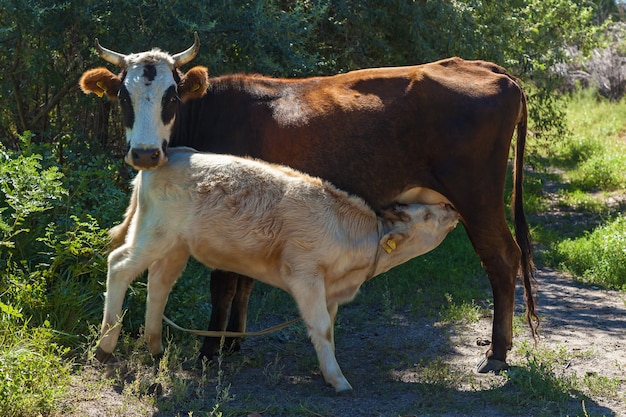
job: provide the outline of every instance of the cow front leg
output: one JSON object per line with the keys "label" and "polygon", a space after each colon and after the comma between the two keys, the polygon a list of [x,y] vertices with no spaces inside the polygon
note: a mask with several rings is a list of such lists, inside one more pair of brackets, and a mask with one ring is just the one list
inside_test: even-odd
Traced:
{"label": "cow front leg", "polygon": [[[240,274],[237,279],[237,288],[235,296],[231,305],[231,309],[227,329],[228,331],[239,332],[246,332],[247,312],[249,299],[254,283],[254,279],[248,277]],[[244,338],[226,338],[225,342],[225,346],[228,346],[231,351],[239,351],[241,342]]]}
{"label": "cow front leg", "polygon": [[182,272],[189,258],[189,253],[183,249],[171,249],[167,256],[152,263],[149,268],[148,279],[146,308],[145,329],[145,336],[148,348],[151,354],[155,357],[159,357],[164,351],[162,344],[162,319],[167,301],[169,295],[175,282]]}
{"label": "cow front leg", "polygon": [[309,286],[305,282],[302,288],[291,288],[291,292],[299,308],[302,317],[307,327],[309,336],[314,346],[322,373],[326,382],[333,386],[336,392],[341,392],[353,389],[343,374],[335,357],[332,331],[333,327],[329,310],[326,304],[325,295],[325,291],[322,285]]}
{"label": "cow front leg", "polygon": [[[239,274],[218,270],[211,271],[210,285],[211,301],[212,307],[210,319],[208,327],[208,331],[222,331],[226,330],[228,315],[229,310],[237,292]],[[219,354],[220,348],[220,337],[205,337],[200,352],[198,360],[209,359]]]}
{"label": "cow front leg", "polygon": [[99,343],[94,356],[102,363],[106,363],[109,359],[117,343],[121,329],[121,312],[126,291],[133,280],[147,268],[148,262],[145,261],[127,246],[123,246],[110,253],[108,260],[108,267],[106,288],[103,318]]}

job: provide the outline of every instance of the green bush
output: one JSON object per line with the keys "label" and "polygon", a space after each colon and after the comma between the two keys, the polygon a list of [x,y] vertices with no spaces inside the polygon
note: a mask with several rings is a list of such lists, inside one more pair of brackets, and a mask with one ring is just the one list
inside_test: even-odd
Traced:
{"label": "green bush", "polygon": [[[59,401],[68,385],[72,362],[66,358],[70,346],[79,347],[85,342],[79,335],[89,335],[88,326],[100,317],[102,305],[101,296],[106,269],[106,229],[102,229],[95,218],[77,209],[82,218],[72,214],[74,202],[68,189],[69,179],[77,175],[85,176],[94,188],[99,171],[103,180],[107,177],[108,187],[99,187],[97,195],[111,189],[111,175],[105,175],[102,168],[91,167],[89,176],[82,169],[65,175],[59,167],[54,165],[50,146],[32,144],[30,134],[20,136],[20,151],[13,151],[0,147],[0,274],[0,398],[0,416],[32,416],[46,414],[59,409]],[[78,207],[101,214],[106,212],[106,205],[85,207],[81,205],[91,205],[89,198],[82,198]]]}
{"label": "green bush", "polygon": [[[116,210],[116,216],[121,218],[121,190],[116,194],[112,192],[111,174],[102,173],[103,169],[90,166],[89,176],[86,169],[70,170],[67,176],[56,166],[52,165],[48,147],[32,144],[28,135],[21,137],[21,151],[0,150],[0,192],[4,197],[0,203],[0,272],[3,278],[0,282],[0,293],[4,305],[22,314],[32,328],[40,326],[45,322],[50,323],[61,333],[72,333],[78,330],[78,323],[82,323],[80,329],[85,331],[84,320],[94,317],[89,312],[96,308],[89,306],[90,300],[101,295],[106,270],[105,258],[107,239],[106,231],[88,211],[104,216],[105,211],[112,218],[111,210]],[[82,177],[81,183],[87,183],[86,189],[99,191],[95,193],[82,192],[86,195],[77,202],[74,197],[76,192],[67,192],[75,177]],[[100,181],[93,181],[94,175]]]}

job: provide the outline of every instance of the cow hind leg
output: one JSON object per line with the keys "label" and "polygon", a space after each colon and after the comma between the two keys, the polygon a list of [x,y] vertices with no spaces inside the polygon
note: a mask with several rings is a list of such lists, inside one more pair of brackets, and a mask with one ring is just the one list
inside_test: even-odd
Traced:
{"label": "cow hind leg", "polygon": [[314,346],[318,359],[322,373],[326,382],[333,386],[336,392],[350,391],[352,387],[344,376],[335,357],[333,338],[331,333],[333,328],[330,314],[325,299],[325,291],[322,285],[310,286],[305,284],[302,289],[296,288],[291,288],[291,292],[299,308],[302,317],[307,327],[309,336]]}
{"label": "cow hind leg", "polygon": [[175,282],[182,272],[189,258],[189,252],[181,248],[179,249],[172,249],[165,258],[162,258],[152,263],[149,268],[146,307],[145,330],[145,336],[148,348],[151,354],[156,357],[160,356],[163,352],[162,339],[162,319],[167,301],[169,295]]}
{"label": "cow hind leg", "polygon": [[521,252],[510,232],[503,217],[501,222],[494,222],[501,226],[495,231],[484,228],[478,232],[469,226],[468,233],[476,251],[488,276],[492,290],[494,305],[494,310],[491,345],[484,360],[478,365],[478,373],[497,372],[508,368],[506,361],[507,352],[512,348],[512,324],[514,312],[516,277],[520,266]]}

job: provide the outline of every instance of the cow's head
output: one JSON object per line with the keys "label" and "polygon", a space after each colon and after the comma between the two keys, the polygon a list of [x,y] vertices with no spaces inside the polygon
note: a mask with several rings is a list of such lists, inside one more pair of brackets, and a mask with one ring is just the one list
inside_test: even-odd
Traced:
{"label": "cow's head", "polygon": [[97,51],[103,59],[121,68],[122,72],[117,76],[105,68],[96,68],[85,72],[78,83],[85,94],[94,93],[101,97],[106,94],[109,99],[118,99],[121,105],[128,147],[125,162],[137,169],[155,169],[167,161],[166,149],[179,105],[189,99],[203,97],[208,86],[208,72],[206,67],[196,66],[184,74],[177,69],[192,60],[197,54],[199,49],[199,40],[196,32],[194,44],[188,49],[173,56],[157,49],[145,52],[125,55],[104,48],[95,40]]}

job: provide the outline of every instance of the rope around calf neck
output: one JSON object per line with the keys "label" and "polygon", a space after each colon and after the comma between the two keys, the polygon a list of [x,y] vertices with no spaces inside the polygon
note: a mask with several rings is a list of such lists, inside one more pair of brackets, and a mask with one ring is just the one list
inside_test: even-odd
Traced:
{"label": "rope around calf neck", "polygon": [[163,315],[163,319],[168,325],[177,330],[188,333],[200,336],[217,337],[239,337],[258,336],[268,334],[280,330],[300,321],[300,317],[292,320],[263,330],[250,332],[217,331],[213,331],[193,330],[184,328],[178,325],[168,318],[167,316]]}

